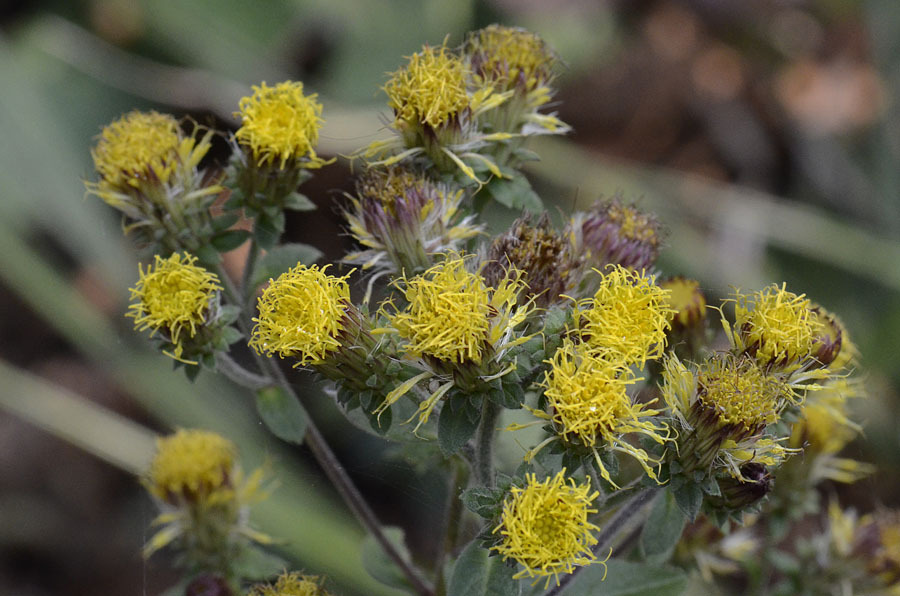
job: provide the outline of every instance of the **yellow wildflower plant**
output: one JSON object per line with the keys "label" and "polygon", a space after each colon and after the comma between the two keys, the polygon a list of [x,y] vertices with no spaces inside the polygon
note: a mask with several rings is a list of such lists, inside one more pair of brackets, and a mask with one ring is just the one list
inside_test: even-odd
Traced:
{"label": "yellow wildflower plant", "polygon": [[655,278],[619,265],[610,265],[602,272],[594,270],[603,277],[593,297],[577,302],[573,315],[579,335],[588,351],[621,361],[628,365],[637,364],[642,366],[648,360],[659,358],[666,344],[666,333],[670,326],[670,317],[673,312],[669,305],[670,290],[662,288],[655,283]]}
{"label": "yellow wildflower plant", "polygon": [[553,578],[558,585],[560,574],[571,573],[579,566],[589,565],[597,561],[590,547],[598,542],[593,533],[600,529],[589,521],[589,516],[598,512],[592,505],[599,493],[591,490],[590,482],[578,486],[573,479],[566,480],[564,468],[553,477],[538,481],[533,473],[526,476],[525,487],[513,486],[503,503],[500,523],[491,532],[501,537],[500,543],[492,548],[506,560],[513,559],[523,567],[512,578],[546,578],[545,589]]}
{"label": "yellow wildflower plant", "polygon": [[446,258],[420,275],[410,278],[403,277],[395,282],[408,304],[403,310],[387,314],[391,327],[379,330],[383,333],[396,333],[404,342],[402,348],[407,356],[417,359],[424,372],[399,385],[387,395],[384,401],[375,411],[380,414],[418,384],[434,377],[443,382],[419,407],[420,424],[424,423],[439,400],[453,387],[463,384],[468,391],[516,370],[514,361],[504,367],[500,365],[510,349],[527,341],[531,336],[515,333],[534,309],[532,301],[517,303],[525,285],[518,270],[511,269],[497,287],[487,287],[481,274],[467,270],[467,257],[451,252]]}
{"label": "yellow wildflower plant", "polygon": [[343,262],[361,265],[363,270],[372,270],[377,275],[387,273],[414,272],[424,270],[433,265],[433,255],[459,249],[465,241],[479,234],[482,227],[474,224],[475,215],[461,216],[461,206],[465,196],[464,191],[433,181],[421,173],[402,167],[369,170],[357,183],[357,197],[349,197],[351,208],[345,212],[350,234],[364,249],[346,255]]}
{"label": "yellow wildflower plant", "polygon": [[537,134],[563,134],[571,129],[554,115],[538,113],[538,109],[551,101],[554,91],[550,85],[555,76],[554,69],[559,61],[556,55],[541,37],[527,30],[494,24],[480,30],[470,33],[463,45],[463,52],[468,61],[473,81],[478,88],[492,88],[501,93],[512,94],[510,98],[485,115],[485,127],[493,131],[503,131],[525,136]]}
{"label": "yellow wildflower plant", "polygon": [[240,99],[239,110],[235,115],[241,118],[241,126],[235,134],[237,142],[248,148],[258,165],[277,164],[282,169],[288,164],[305,168],[318,168],[328,163],[316,155],[315,148],[318,141],[320,127],[324,122],[321,117],[323,107],[317,100],[317,94],[304,95],[302,82],[284,81],[270,88],[265,82],[253,87],[253,95]]}
{"label": "yellow wildflower plant", "polygon": [[677,457],[687,471],[699,470],[709,474],[719,467],[726,469],[735,478],[743,478],[742,468],[751,462],[773,467],[798,450],[783,446],[783,438],[768,436],[765,432],[767,427],[778,421],[786,406],[799,404],[801,398],[788,383],[777,377],[765,374],[750,358],[720,352],[698,365],[686,366],[673,354],[664,359],[661,392],[678,432]]}
{"label": "yellow wildflower plant", "polygon": [[780,286],[774,284],[749,295],[737,291],[733,300],[735,307],[735,324],[733,330],[723,318],[723,325],[735,348],[752,354],[762,366],[774,366],[782,369],[800,363],[810,358],[814,342],[823,324],[813,311],[811,301],[803,295],[798,295],[787,290],[785,283]]}
{"label": "yellow wildflower plant", "polygon": [[350,274],[340,277],[330,275],[326,272],[328,265],[322,267],[299,264],[269,283],[258,300],[258,313],[249,346],[261,355],[287,357],[298,359],[297,367],[324,363],[331,354],[341,347],[340,335],[345,328],[345,313],[350,303],[349,287],[346,281]]}
{"label": "yellow wildflower plant", "polygon": [[222,491],[230,493],[233,489],[232,480],[237,450],[232,442],[214,432],[190,429],[181,429],[170,436],[158,438],[156,452],[145,480],[148,491],[160,500],[173,503],[207,501]]}
{"label": "yellow wildflower plant", "polygon": [[[198,171],[199,164],[211,147],[212,131],[207,131],[201,138],[196,137],[200,127],[195,127],[194,134],[184,135],[173,116],[153,112],[132,111],[103,128],[96,145],[91,152],[99,181],[85,183],[87,192],[98,197],[124,215],[125,233],[137,231],[141,243],[161,245],[168,253],[183,248],[197,249],[212,232],[207,208],[222,189],[213,178]],[[191,242],[184,239],[185,231],[191,231]],[[178,233],[172,231],[173,224],[180,229]]]}
{"label": "yellow wildflower plant", "polygon": [[176,542],[190,564],[209,571],[226,573],[237,551],[250,541],[265,544],[273,542],[270,537],[255,530],[247,524],[247,507],[267,497],[268,491],[263,488],[264,468],[258,468],[246,479],[237,460],[237,448],[231,441],[214,432],[197,429],[180,429],[171,435],[157,439],[156,452],[142,481],[148,492],[158,500],[163,511],[152,523],[161,527],[144,546],[144,555],[148,557],[161,548]]}
{"label": "yellow wildflower plant", "polygon": [[469,90],[470,71],[460,56],[443,45],[437,47],[424,46],[422,51],[411,55],[406,66],[394,72],[383,88],[388,97],[388,104],[394,113],[392,127],[399,137],[391,140],[374,142],[356,154],[366,159],[377,158],[369,166],[388,166],[420,156],[427,156],[426,165],[435,167],[442,172],[461,171],[465,177],[479,184],[486,182],[476,176],[472,163],[485,167],[495,176],[504,177],[497,164],[480,149],[491,143],[507,141],[516,135],[505,132],[484,133],[477,122],[481,115],[496,108],[508,99],[512,93],[496,93],[492,87]]}
{"label": "yellow wildflower plant", "polygon": [[383,88],[388,97],[388,104],[393,110],[397,119],[412,125],[419,124],[426,124],[435,129],[445,124],[470,106],[470,102],[467,90],[467,69],[463,61],[443,45],[437,47],[425,46],[422,51],[411,55],[406,66],[394,72]]}
{"label": "yellow wildflower plant", "polygon": [[[633,446],[624,439],[630,433],[642,434],[662,445],[668,438],[668,430],[665,424],[658,422],[659,411],[647,408],[647,404],[635,403],[627,393],[627,388],[639,381],[629,369],[620,363],[581,349],[570,341],[566,341],[549,361],[550,369],[545,374],[543,385],[551,414],[532,410],[537,416],[550,419],[561,441],[589,447],[593,452],[595,461],[603,478],[616,486],[599,456],[598,447],[629,454],[640,464],[650,478],[657,479],[653,466],[659,464],[644,450]],[[536,454],[534,450],[529,453],[529,458]]]}
{"label": "yellow wildflower plant", "polygon": [[547,85],[554,77],[553,69],[558,60],[556,56],[540,36],[524,29],[494,24],[469,34],[465,46],[474,73],[481,84],[497,85],[504,90],[518,88],[528,92]]}
{"label": "yellow wildflower plant", "polygon": [[171,115],[154,112],[132,111],[110,124],[103,129],[97,144],[91,152],[95,168],[101,179],[101,187],[116,189],[135,187],[148,183],[167,183],[174,173],[178,164],[179,150],[182,138],[177,121]]}
{"label": "yellow wildflower plant", "polygon": [[283,572],[276,580],[274,584],[256,586],[249,592],[248,596],[328,596],[331,594],[323,587],[324,577],[307,575],[295,572]]}
{"label": "yellow wildflower plant", "polygon": [[191,364],[197,363],[182,358],[185,348],[185,342],[198,334],[199,330],[213,320],[218,303],[218,293],[222,288],[216,275],[197,265],[197,257],[186,253],[174,253],[165,260],[157,254],[154,264],[145,270],[140,266],[140,279],[130,291],[133,302],[125,316],[135,319],[135,328],[140,331],[151,329],[151,336],[159,332],[173,347],[173,354],[166,353],[177,360]]}

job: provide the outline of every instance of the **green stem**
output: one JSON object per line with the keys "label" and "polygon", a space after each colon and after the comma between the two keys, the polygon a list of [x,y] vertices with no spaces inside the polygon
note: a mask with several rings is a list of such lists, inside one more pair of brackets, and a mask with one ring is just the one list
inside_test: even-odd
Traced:
{"label": "green stem", "polygon": [[[343,500],[360,522],[371,534],[406,577],[416,594],[423,596],[434,596],[434,589],[428,586],[415,568],[406,560],[386,537],[377,518],[316,426],[311,418],[307,415],[308,423],[305,442]],[[280,387],[300,403],[299,398],[276,361],[266,358],[260,358],[261,363]]]}
{"label": "green stem", "polygon": [[241,291],[243,300],[241,306],[249,306],[252,298],[254,288],[250,288],[250,281],[255,270],[259,254],[259,246],[255,237],[251,237],[250,245],[242,276],[241,287]]}
{"label": "green stem", "polygon": [[244,368],[234,360],[226,352],[216,352],[216,370],[237,384],[253,390],[257,390],[272,385],[272,381],[268,376],[258,375]]}
{"label": "green stem", "polygon": [[[591,548],[594,555],[602,554],[631,519],[656,497],[661,487],[646,487],[634,495],[620,507],[618,511],[607,521],[602,531],[597,537],[597,543]],[[545,594],[545,596],[554,596],[561,594],[584,566],[576,567],[572,573],[561,578],[558,585]]]}
{"label": "green stem", "polygon": [[444,537],[435,560],[435,588],[436,596],[446,596],[447,587],[444,576],[444,562],[447,556],[454,551],[458,540],[463,509],[460,493],[467,485],[469,477],[469,469],[466,462],[457,457],[450,460],[453,467],[452,475],[449,483],[448,500],[446,508],[445,520]]}
{"label": "green stem", "polygon": [[485,397],[483,407],[481,424],[476,438],[475,469],[476,478],[480,485],[487,487],[493,486],[493,441],[495,434],[495,427],[500,411],[496,404]]}

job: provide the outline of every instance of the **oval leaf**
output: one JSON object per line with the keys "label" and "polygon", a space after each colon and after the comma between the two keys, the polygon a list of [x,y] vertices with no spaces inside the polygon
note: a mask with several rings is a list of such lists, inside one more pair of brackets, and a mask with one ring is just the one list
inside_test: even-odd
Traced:
{"label": "oval leaf", "polygon": [[279,388],[274,386],[259,390],[256,395],[256,404],[259,415],[270,431],[279,438],[287,442],[299,444],[303,442],[307,427],[307,415],[299,401]]}
{"label": "oval leaf", "polygon": [[605,571],[603,565],[596,563],[580,571],[563,593],[573,595],[590,594],[596,596],[679,596],[686,589],[687,577],[681,569],[643,564],[614,559],[607,562],[606,579],[603,579]]}
{"label": "oval leaf", "polygon": [[520,592],[520,583],[512,578],[516,568],[506,565],[500,556],[489,556],[489,551],[479,545],[477,539],[471,542],[463,551],[454,565],[447,594],[455,596],[518,596]]}
{"label": "oval leaf", "polygon": [[665,490],[656,500],[642,532],[640,542],[642,551],[649,562],[662,563],[670,557],[675,546],[681,536],[686,520],[684,513],[678,505],[671,491]]}

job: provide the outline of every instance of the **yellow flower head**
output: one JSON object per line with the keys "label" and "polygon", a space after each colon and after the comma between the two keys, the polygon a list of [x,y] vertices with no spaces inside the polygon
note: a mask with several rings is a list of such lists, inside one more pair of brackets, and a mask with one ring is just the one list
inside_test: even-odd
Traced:
{"label": "yellow flower head", "polygon": [[674,311],[670,316],[674,327],[684,329],[694,327],[704,320],[706,315],[706,300],[698,281],[681,277],[675,277],[660,283],[661,288],[671,291],[668,304]]}
{"label": "yellow flower head", "polygon": [[319,129],[322,124],[322,105],[316,100],[317,94],[304,95],[302,82],[285,81],[269,88],[264,81],[260,86],[253,86],[253,95],[240,100],[238,114],[243,121],[235,136],[240,143],[248,147],[259,164],[276,163],[282,168],[290,161],[302,167],[321,167],[325,162],[316,156],[314,148],[318,141]]}
{"label": "yellow flower head", "polygon": [[764,365],[775,363],[784,364],[801,360],[810,355],[814,341],[822,323],[812,311],[810,301],[803,295],[798,295],[786,290],[784,284],[780,287],[774,284],[748,296],[737,293],[735,300],[736,333],[739,337],[741,347],[755,352],[757,360]]}
{"label": "yellow flower head", "polygon": [[485,82],[499,84],[501,88],[508,89],[519,87],[526,91],[530,91],[547,84],[553,77],[552,70],[557,58],[544,41],[537,35],[521,28],[513,28],[494,24],[470,34],[466,47],[467,51],[471,56],[472,68]]}
{"label": "yellow flower head", "polygon": [[[652,479],[656,474],[650,466],[653,462],[645,450],[632,447],[623,437],[629,433],[641,433],[661,443],[665,440],[660,434],[666,428],[644,419],[658,414],[657,410],[645,410],[642,404],[634,403],[626,392],[627,387],[637,381],[630,369],[619,363],[577,348],[568,340],[556,351],[544,380],[545,394],[552,412],[551,419],[565,441],[592,447],[601,446],[629,454],[639,462]],[[599,456],[597,462],[603,477],[613,483]]]}
{"label": "yellow flower head", "polygon": [[579,327],[579,332],[589,351],[621,360],[628,364],[643,364],[646,360],[661,357],[666,340],[666,332],[670,325],[669,320],[672,310],[668,305],[671,292],[655,284],[653,278],[619,265],[607,267],[599,287],[594,296],[579,303],[573,316]]}
{"label": "yellow flower head", "polygon": [[250,592],[249,596],[328,596],[329,594],[323,587],[324,578],[306,575],[294,572],[284,572],[277,579],[274,585],[257,586]]}
{"label": "yellow flower head", "polygon": [[179,360],[184,348],[182,340],[194,337],[200,327],[206,323],[217,291],[222,290],[217,276],[196,265],[197,257],[187,254],[174,253],[166,259],[156,256],[154,265],[146,270],[140,267],[140,278],[135,287],[130,290],[132,300],[136,300],[129,308],[127,316],[135,319],[135,328],[142,331],[150,328],[152,332],[163,331],[174,346],[174,357]]}
{"label": "yellow flower head", "polygon": [[572,573],[576,567],[593,563],[596,558],[590,547],[598,541],[592,533],[600,529],[588,521],[589,515],[597,512],[591,503],[600,493],[591,491],[590,482],[578,486],[571,478],[567,484],[563,469],[554,477],[538,482],[534,474],[527,475],[525,488],[513,486],[504,502],[500,523],[492,532],[501,534],[502,542],[493,548],[506,560],[512,558],[525,568],[512,576],[516,579],[523,577],[547,577],[546,586],[552,577],[559,583],[559,573]]}
{"label": "yellow flower head", "polygon": [[467,73],[466,66],[460,58],[452,53],[443,44],[436,48],[424,46],[422,51],[409,56],[409,64],[392,74],[390,79],[383,88],[389,99],[389,105],[394,111],[397,119],[412,124],[426,124],[436,129],[470,106],[466,83]]}
{"label": "yellow flower head", "polygon": [[787,397],[793,397],[788,386],[775,377],[766,374],[752,362],[745,359],[726,355],[707,360],[699,371],[697,394],[698,400],[705,406],[714,410],[720,424],[740,426],[751,431],[775,422]]}
{"label": "yellow flower head", "polygon": [[489,339],[489,331],[491,327],[491,294],[480,275],[467,271],[464,258],[452,254],[448,259],[432,267],[422,275],[406,280],[402,291],[408,303],[407,310],[391,316],[391,323],[401,336],[409,341],[406,351],[416,356],[426,355],[445,361],[460,363],[470,361],[481,364]]}
{"label": "yellow flower head", "polygon": [[101,187],[120,189],[139,186],[144,183],[167,183],[178,165],[178,152],[181,140],[178,124],[172,116],[155,112],[132,111],[102,129],[98,143],[91,152],[96,171],[101,176]]}
{"label": "yellow flower head", "polygon": [[321,269],[299,264],[269,283],[258,301],[259,317],[252,320],[256,322],[249,345],[260,354],[299,358],[299,365],[320,364],[326,360],[328,355],[341,347],[339,336],[344,329],[343,319],[349,300],[349,286],[345,280],[350,276],[337,277],[326,274],[327,265]]}
{"label": "yellow flower head", "polygon": [[232,490],[231,478],[235,464],[236,449],[233,443],[213,432],[190,429],[181,429],[172,435],[157,439],[157,451],[151,463],[145,482],[148,489],[157,498],[170,502],[203,502],[220,493]]}

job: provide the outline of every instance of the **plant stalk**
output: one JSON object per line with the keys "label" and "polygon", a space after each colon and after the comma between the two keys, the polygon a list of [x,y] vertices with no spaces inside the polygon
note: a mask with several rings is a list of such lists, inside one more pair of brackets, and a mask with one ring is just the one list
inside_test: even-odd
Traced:
{"label": "plant stalk", "polygon": [[495,434],[495,427],[500,411],[497,405],[485,397],[482,413],[482,418],[476,438],[475,461],[475,475],[479,484],[486,487],[492,487],[494,482],[493,465],[493,441]]}

